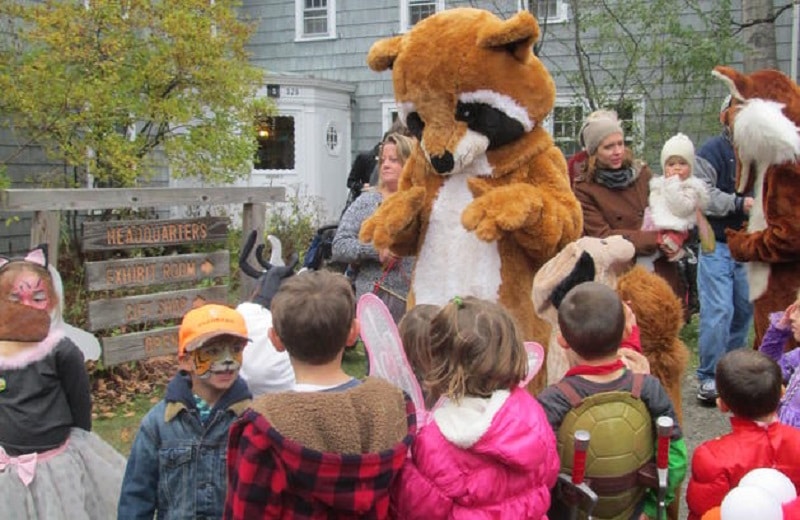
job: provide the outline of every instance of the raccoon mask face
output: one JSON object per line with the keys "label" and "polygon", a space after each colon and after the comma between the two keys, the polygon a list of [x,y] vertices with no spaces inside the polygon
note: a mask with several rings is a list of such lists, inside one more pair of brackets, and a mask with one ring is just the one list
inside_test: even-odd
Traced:
{"label": "raccoon mask face", "polygon": [[534,17],[523,11],[504,21],[487,11],[465,8],[447,10],[422,20],[406,34],[379,41],[372,46],[367,62],[376,71],[391,69],[401,120],[418,140],[422,151],[436,174],[444,176],[465,173],[469,175],[504,175],[502,165],[517,160],[521,146],[516,145],[539,124],[551,110],[555,100],[555,88],[552,78],[532,51],[532,46],[538,37],[539,27]]}

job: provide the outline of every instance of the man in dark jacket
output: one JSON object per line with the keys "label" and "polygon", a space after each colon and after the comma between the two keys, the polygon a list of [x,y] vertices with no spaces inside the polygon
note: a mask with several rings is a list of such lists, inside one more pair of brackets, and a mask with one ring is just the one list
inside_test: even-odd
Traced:
{"label": "man in dark jacket", "polygon": [[[710,253],[701,253],[698,264],[697,281],[700,304],[699,339],[700,364],[697,370],[699,385],[697,397],[702,404],[714,405],[717,395],[714,377],[717,362],[727,352],[745,346],[754,310],[749,300],[749,291],[745,264],[734,260],[731,256],[726,240],[725,228],[738,229],[742,227],[753,204],[753,197],[735,194],[736,161],[729,128],[725,126],[722,133],[706,142],[696,154],[697,177],[704,181],[709,189],[710,201],[705,214],[714,232],[716,240],[715,250]],[[730,104],[730,95],[721,106],[720,121],[725,125],[727,111]]]}

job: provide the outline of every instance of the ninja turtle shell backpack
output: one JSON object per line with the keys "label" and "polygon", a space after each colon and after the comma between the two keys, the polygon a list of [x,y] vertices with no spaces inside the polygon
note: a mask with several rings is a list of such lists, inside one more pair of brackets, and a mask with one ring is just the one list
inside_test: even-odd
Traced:
{"label": "ninja turtle shell backpack", "polygon": [[[589,431],[591,437],[586,455],[585,481],[598,496],[598,502],[592,512],[592,518],[606,520],[628,520],[633,516],[648,487],[657,487],[657,482],[654,458],[655,440],[651,416],[645,404],[640,398],[644,375],[634,373],[631,391],[623,389],[599,393],[582,398],[568,380],[563,380],[556,386],[568,399],[572,408],[565,416],[557,436],[562,472],[571,474],[574,457],[574,433],[579,430]],[[583,511],[579,517],[587,518]]]}

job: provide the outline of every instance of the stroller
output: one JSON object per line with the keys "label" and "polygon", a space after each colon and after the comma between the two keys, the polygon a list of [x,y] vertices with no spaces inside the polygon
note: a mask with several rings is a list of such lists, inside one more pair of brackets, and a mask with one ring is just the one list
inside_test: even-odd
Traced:
{"label": "stroller", "polygon": [[327,224],[317,229],[315,234],[311,241],[304,257],[304,261],[301,270],[311,270],[330,269],[340,272],[344,272],[348,265],[346,264],[331,261],[332,255],[332,243],[338,227],[338,224]]}

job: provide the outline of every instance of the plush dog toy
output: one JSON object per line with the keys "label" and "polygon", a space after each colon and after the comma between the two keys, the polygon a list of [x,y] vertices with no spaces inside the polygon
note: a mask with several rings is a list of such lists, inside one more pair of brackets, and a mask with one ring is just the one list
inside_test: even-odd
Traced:
{"label": "plush dog toy", "polygon": [[769,313],[783,310],[795,300],[800,281],[800,165],[798,158],[800,154],[800,88],[784,74],[775,70],[762,70],[746,75],[727,67],[715,67],[713,74],[727,83],[733,98],[728,124],[732,129],[734,146],[737,156],[737,172],[736,189],[740,194],[752,190],[755,201],[751,210],[746,230],[726,230],[727,241],[732,257],[748,264],[749,297],[754,303],[755,347],[759,346],[764,333],[769,325]]}
{"label": "plush dog toy", "polygon": [[632,267],[635,250],[632,244],[620,236],[610,236],[606,238],[584,237],[568,245],[556,256],[544,265],[535,276],[532,295],[537,313],[551,324],[554,330],[547,356],[548,382],[555,383],[563,377],[568,368],[565,351],[555,344],[555,332],[558,326],[557,317],[557,307],[561,300],[572,287],[586,281],[596,281],[615,289],[622,300],[628,303],[636,317],[640,333],[642,352],[649,361],[651,373],[661,381],[671,399],[678,418],[682,419],[681,392],[681,379],[688,362],[688,350],[678,336],[683,323],[683,313],[680,301],[664,279],[640,266]]}
{"label": "plush dog toy", "polygon": [[[361,228],[360,239],[402,255],[415,255],[417,259],[408,303],[443,304],[455,295],[470,295],[499,302],[515,316],[527,339],[546,344],[550,327],[535,315],[530,295],[534,272],[565,245],[579,236],[582,228],[582,212],[569,186],[565,160],[541,124],[554,105],[555,89],[551,76],[531,50],[540,30],[534,16],[522,11],[504,22],[488,11],[466,8],[445,10],[418,23],[406,34],[376,42],[368,53],[368,66],[377,71],[391,69],[401,119],[419,142],[403,169],[398,189]],[[531,389],[540,388],[545,376],[540,372]]]}

